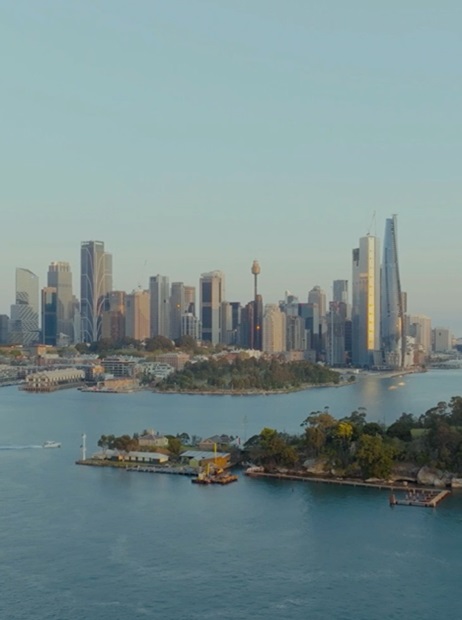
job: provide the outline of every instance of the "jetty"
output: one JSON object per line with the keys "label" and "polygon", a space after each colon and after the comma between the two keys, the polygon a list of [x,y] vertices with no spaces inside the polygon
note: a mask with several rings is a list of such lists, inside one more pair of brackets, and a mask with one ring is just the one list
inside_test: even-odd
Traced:
{"label": "jetty", "polygon": [[446,498],[450,495],[450,491],[446,490],[422,489],[418,488],[414,488],[407,491],[404,497],[399,498],[392,493],[389,499],[390,506],[400,505],[404,506],[429,507],[434,508]]}
{"label": "jetty", "polygon": [[[370,482],[350,479],[332,478],[323,478],[299,475],[292,473],[271,473],[262,471],[258,468],[251,468],[246,470],[245,475],[257,478],[269,478],[325,484],[329,484],[386,490],[391,491],[389,499],[390,506],[400,505],[407,506],[430,507],[435,507],[439,504],[452,493],[448,490],[444,489],[424,488],[411,488],[405,483],[400,484],[395,482],[379,481]],[[406,491],[404,497],[396,497],[393,491]]]}

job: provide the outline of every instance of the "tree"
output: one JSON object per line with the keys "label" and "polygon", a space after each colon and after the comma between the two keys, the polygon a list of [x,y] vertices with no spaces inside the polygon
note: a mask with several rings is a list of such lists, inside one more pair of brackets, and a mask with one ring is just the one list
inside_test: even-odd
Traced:
{"label": "tree", "polygon": [[176,437],[169,435],[168,438],[168,449],[171,454],[177,458],[180,454],[182,450],[182,445],[181,440],[177,437]]}
{"label": "tree", "polygon": [[172,341],[164,336],[159,335],[153,337],[146,340],[145,345],[145,350],[149,352],[158,351],[160,350],[165,351],[170,351],[174,349],[174,345]]}
{"label": "tree", "polygon": [[364,434],[360,437],[356,454],[356,459],[361,469],[364,478],[387,478],[391,472],[392,464],[392,452],[389,446],[386,445],[381,437],[376,435],[374,436]]}

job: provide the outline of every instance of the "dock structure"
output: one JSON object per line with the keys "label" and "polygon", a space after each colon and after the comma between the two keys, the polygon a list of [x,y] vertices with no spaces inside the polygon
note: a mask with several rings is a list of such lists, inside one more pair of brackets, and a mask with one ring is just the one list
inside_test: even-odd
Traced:
{"label": "dock structure", "polygon": [[[248,477],[278,479],[316,483],[371,488],[390,491],[389,501],[391,506],[400,505],[407,506],[430,507],[435,507],[451,494],[450,490],[443,489],[415,488],[411,488],[406,484],[388,483],[390,482],[368,482],[356,480],[348,480],[337,478],[322,478],[286,473],[270,473],[261,471],[256,468],[249,468],[245,473]],[[404,498],[395,496],[394,491],[406,491]]]}
{"label": "dock structure", "polygon": [[450,491],[446,490],[422,489],[414,488],[408,490],[403,498],[398,498],[392,493],[390,496],[390,506],[400,505],[403,506],[428,507],[434,508],[446,498],[450,495]]}

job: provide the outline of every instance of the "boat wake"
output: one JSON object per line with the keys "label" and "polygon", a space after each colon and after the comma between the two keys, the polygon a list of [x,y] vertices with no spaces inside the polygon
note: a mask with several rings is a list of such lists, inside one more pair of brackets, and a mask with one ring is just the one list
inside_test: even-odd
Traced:
{"label": "boat wake", "polygon": [[44,445],[34,445],[30,444],[32,445],[0,445],[0,450],[18,450],[37,449],[42,449]]}

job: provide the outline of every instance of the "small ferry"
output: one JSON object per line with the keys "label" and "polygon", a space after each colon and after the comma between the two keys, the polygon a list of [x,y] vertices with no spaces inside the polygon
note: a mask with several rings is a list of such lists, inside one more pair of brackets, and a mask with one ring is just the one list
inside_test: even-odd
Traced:
{"label": "small ferry", "polygon": [[54,441],[47,440],[49,441],[45,441],[42,445],[43,448],[59,448],[61,447],[61,443]]}

